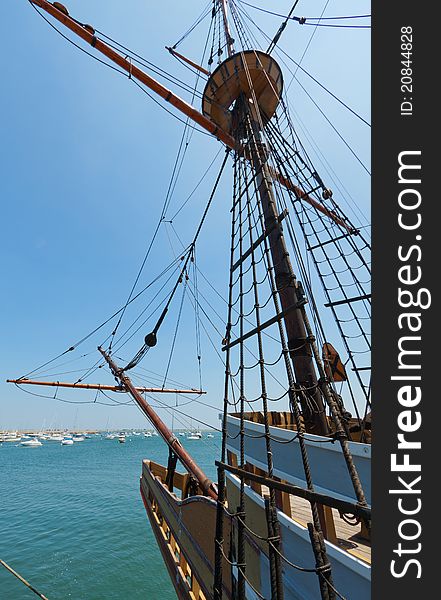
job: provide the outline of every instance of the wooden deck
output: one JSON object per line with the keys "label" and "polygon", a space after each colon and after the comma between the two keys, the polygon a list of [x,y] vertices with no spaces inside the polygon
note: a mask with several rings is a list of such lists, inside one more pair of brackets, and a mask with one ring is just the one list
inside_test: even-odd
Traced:
{"label": "wooden deck", "polygon": [[[371,545],[368,540],[360,536],[360,525],[352,526],[347,523],[340,517],[339,513],[336,509],[332,509],[332,512],[336,536],[336,544],[340,549],[344,550],[370,565],[371,563]],[[291,517],[293,520],[306,527],[307,522],[312,522],[312,517],[310,505],[308,501],[298,497],[290,496]]]}
{"label": "wooden deck", "polygon": [[[361,525],[359,524],[352,526],[344,521],[341,517],[337,509],[328,508],[323,509],[327,512],[328,532],[327,539],[342,550],[363,561],[367,564],[371,565],[371,545],[370,541],[361,535]],[[304,527],[307,527],[307,523],[313,521],[310,503],[305,499],[283,493],[276,498],[279,508],[292,519]],[[254,490],[258,493],[263,496],[269,495],[269,489],[265,486],[254,486]]]}

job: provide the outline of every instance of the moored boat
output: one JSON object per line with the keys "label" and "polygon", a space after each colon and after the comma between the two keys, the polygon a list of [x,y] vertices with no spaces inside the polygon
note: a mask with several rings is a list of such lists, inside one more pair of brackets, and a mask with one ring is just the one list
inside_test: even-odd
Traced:
{"label": "moored boat", "polygon": [[31,448],[29,447],[41,447],[43,444],[37,439],[31,439],[23,441],[20,442],[20,446]]}
{"label": "moored boat", "polygon": [[0,441],[1,443],[18,442],[22,439],[21,436],[16,433],[7,433],[0,435]]}

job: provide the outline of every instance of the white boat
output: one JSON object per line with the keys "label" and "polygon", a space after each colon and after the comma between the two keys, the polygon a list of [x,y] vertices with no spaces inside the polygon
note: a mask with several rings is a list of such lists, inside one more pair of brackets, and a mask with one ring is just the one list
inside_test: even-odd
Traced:
{"label": "white boat", "polygon": [[203,437],[202,436],[201,432],[197,431],[196,431],[187,436],[187,440],[199,440]]}
{"label": "white boat", "polygon": [[20,444],[21,446],[26,447],[39,447],[43,445],[38,439],[27,439],[29,440],[22,441]]}
{"label": "white boat", "polygon": [[61,441],[61,445],[69,445],[69,446],[74,444],[74,442],[72,438],[66,438]]}
{"label": "white boat", "polygon": [[118,436],[118,442],[121,443],[125,443],[126,439],[126,436],[125,435],[122,435]]}
{"label": "white boat", "polygon": [[73,442],[81,442],[85,440],[85,437],[80,435],[74,435],[72,438]]}
{"label": "white boat", "polygon": [[46,438],[46,441],[51,442],[60,442],[64,439],[62,435],[56,434],[55,435],[51,435]]}
{"label": "white boat", "polygon": [[112,440],[115,439],[116,435],[114,434],[110,434],[110,433],[106,435],[105,434],[104,439],[108,440]]}
{"label": "white boat", "polygon": [[150,438],[151,436],[152,438],[152,433],[149,431],[148,431],[144,433],[144,437]]}
{"label": "white boat", "polygon": [[0,442],[18,442],[22,439],[21,436],[20,436],[16,434],[8,434],[0,436]]}
{"label": "white boat", "polygon": [[207,436],[207,438],[214,438],[214,435],[210,433],[208,433]]}

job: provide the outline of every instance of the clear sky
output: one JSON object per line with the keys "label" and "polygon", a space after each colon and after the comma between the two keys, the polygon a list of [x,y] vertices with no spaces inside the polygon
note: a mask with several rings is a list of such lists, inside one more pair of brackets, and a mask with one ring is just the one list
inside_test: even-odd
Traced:
{"label": "clear sky", "polygon": [[[76,405],[30,395],[4,382],[5,378],[23,375],[67,349],[124,304],[159,217],[184,126],[141,92],[133,83],[79,51],[49,27],[25,0],[10,0],[3,8],[0,26],[2,92],[0,96],[1,136],[0,184],[2,205],[1,257],[2,269],[0,429],[49,426],[114,428],[147,426],[144,417],[132,406]],[[124,2],[109,0],[71,0],[67,5],[73,16],[92,25],[192,85],[195,77],[170,56],[163,46],[173,45],[201,13],[207,2],[192,0],[186,2],[135,0]],[[280,46],[302,66],[360,114],[370,121],[370,30],[303,26],[291,21],[280,40]],[[305,128],[304,142],[324,179],[327,175],[314,145],[323,153],[360,209],[369,215],[370,180],[295,80],[288,91],[298,130]],[[222,294],[226,291],[230,223],[230,192],[227,180],[221,187],[198,244],[199,268]],[[222,158],[222,152],[203,184],[171,225],[162,225],[139,286],[145,285],[181,250],[175,229],[185,244],[191,240]],[[370,130],[304,75],[296,75],[367,166],[370,155]],[[167,215],[171,218],[219,150],[219,142],[199,133],[194,133]],[[191,387],[198,387],[194,324],[189,303],[170,370],[170,377]],[[370,13],[370,2],[300,0],[294,15],[310,17],[332,16]],[[99,358],[95,348],[109,333],[108,327],[55,365],[84,354],[88,356],[50,371],[54,380],[74,380]],[[222,406],[223,369],[209,342],[202,336],[203,381],[207,404]],[[161,333],[167,341],[149,354],[142,366],[163,374],[176,322],[176,311]],[[180,47],[180,51],[196,60],[200,57],[208,26],[207,18]],[[272,37],[282,20],[243,5],[248,14]],[[197,404],[182,409],[216,425],[218,412]],[[141,345],[147,326],[122,351],[121,358],[129,358]],[[58,393],[61,398],[86,402],[95,399],[93,392]],[[293,3],[288,0],[271,1],[271,9],[286,15]],[[102,368],[87,381],[112,383],[112,379]],[[216,301],[209,287],[201,282],[201,290],[211,303]],[[33,391],[50,396],[53,390],[28,388]],[[263,0],[249,0],[256,6],[269,7]],[[292,77],[283,64],[286,86]],[[188,100],[188,94],[167,83]],[[170,424],[167,411],[159,412]]]}

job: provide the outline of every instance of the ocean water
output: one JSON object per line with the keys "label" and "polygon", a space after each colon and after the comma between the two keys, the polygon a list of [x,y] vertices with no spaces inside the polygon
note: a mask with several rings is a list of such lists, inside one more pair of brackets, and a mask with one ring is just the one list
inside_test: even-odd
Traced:
{"label": "ocean water", "polygon": [[[125,443],[94,437],[69,447],[55,442],[44,442],[40,448],[18,447],[9,442],[0,446],[0,558],[10,565],[50,600],[64,600],[72,597],[78,600],[174,600],[176,596],[149,524],[139,491],[139,480],[143,457],[166,464],[167,450],[160,437],[132,436]],[[215,476],[214,461],[219,455],[220,438],[216,433],[214,438],[183,442],[210,478]],[[0,565],[0,600],[25,600],[37,597]]]}

